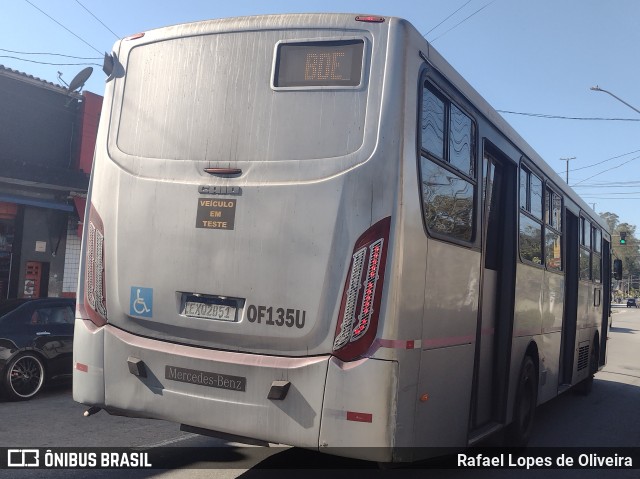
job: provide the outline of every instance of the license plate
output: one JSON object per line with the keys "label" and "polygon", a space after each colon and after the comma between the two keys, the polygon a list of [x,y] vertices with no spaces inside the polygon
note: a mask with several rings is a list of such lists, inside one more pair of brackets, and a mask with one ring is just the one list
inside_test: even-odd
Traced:
{"label": "license plate", "polygon": [[209,301],[192,298],[188,298],[185,303],[183,314],[190,317],[194,317],[204,319],[216,320],[233,322],[236,321],[237,309],[234,305],[221,303],[223,301]]}

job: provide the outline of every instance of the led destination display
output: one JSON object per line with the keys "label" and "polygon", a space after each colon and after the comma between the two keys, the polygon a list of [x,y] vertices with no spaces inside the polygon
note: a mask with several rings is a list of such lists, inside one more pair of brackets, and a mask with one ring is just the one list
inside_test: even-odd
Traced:
{"label": "led destination display", "polygon": [[307,42],[301,43],[283,43],[278,46],[274,83],[274,87],[337,86],[357,86],[361,83],[362,61],[364,45],[363,40],[343,40],[339,41]]}

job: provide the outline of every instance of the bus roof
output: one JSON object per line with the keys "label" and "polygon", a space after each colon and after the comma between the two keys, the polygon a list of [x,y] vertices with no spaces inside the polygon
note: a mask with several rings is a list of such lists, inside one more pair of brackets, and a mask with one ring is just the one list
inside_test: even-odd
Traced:
{"label": "bus roof", "polygon": [[409,21],[398,17],[369,15],[350,13],[300,13],[298,14],[276,14],[214,19],[163,27],[127,37],[124,41],[135,38],[152,36],[170,37],[222,31],[237,31],[274,28],[274,27],[301,28],[317,27],[343,29],[361,29],[375,31],[384,28],[391,32],[395,29],[413,31],[412,35],[423,43],[423,57],[438,71],[447,78],[456,89],[467,98],[484,117],[491,123],[526,157],[534,163],[573,204],[566,203],[566,207],[578,214],[577,207],[594,220],[608,233],[608,225],[544,160],[523,138],[454,68],[419,32]]}

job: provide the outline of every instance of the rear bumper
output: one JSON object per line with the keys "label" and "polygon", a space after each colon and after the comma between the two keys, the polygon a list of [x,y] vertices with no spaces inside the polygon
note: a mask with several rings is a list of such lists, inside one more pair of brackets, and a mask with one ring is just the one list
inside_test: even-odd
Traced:
{"label": "rear bumper", "polygon": [[[390,460],[397,377],[397,363],[370,359],[345,364],[330,356],[290,358],[203,349],[139,337],[108,325],[96,329],[90,321],[77,319],[75,328],[73,398],[78,402],[130,416],[162,419],[223,433],[312,449],[325,448],[336,454],[335,448],[354,448],[340,454],[356,457],[373,454],[375,460]],[[286,381],[291,384],[284,400],[267,399],[274,381]],[[145,377],[133,375],[127,361],[131,357],[144,362]]]}

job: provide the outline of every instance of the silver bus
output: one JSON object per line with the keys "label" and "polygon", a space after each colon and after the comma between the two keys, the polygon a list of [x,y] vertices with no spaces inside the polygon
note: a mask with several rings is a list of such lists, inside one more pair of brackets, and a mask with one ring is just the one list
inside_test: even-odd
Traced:
{"label": "silver bus", "polygon": [[535,408],[573,386],[588,392],[595,372],[605,364],[611,283],[611,237],[605,224],[408,22],[399,18],[340,14],[304,14],[221,19],[159,28],[118,41],[105,62],[107,82],[84,224],[74,348],[73,396],[76,401],[118,415],[163,419],[181,424],[184,430],[251,443],[278,443],[382,462],[411,461],[434,455],[435,448],[471,446],[504,427],[512,444],[525,444],[531,434]]}

